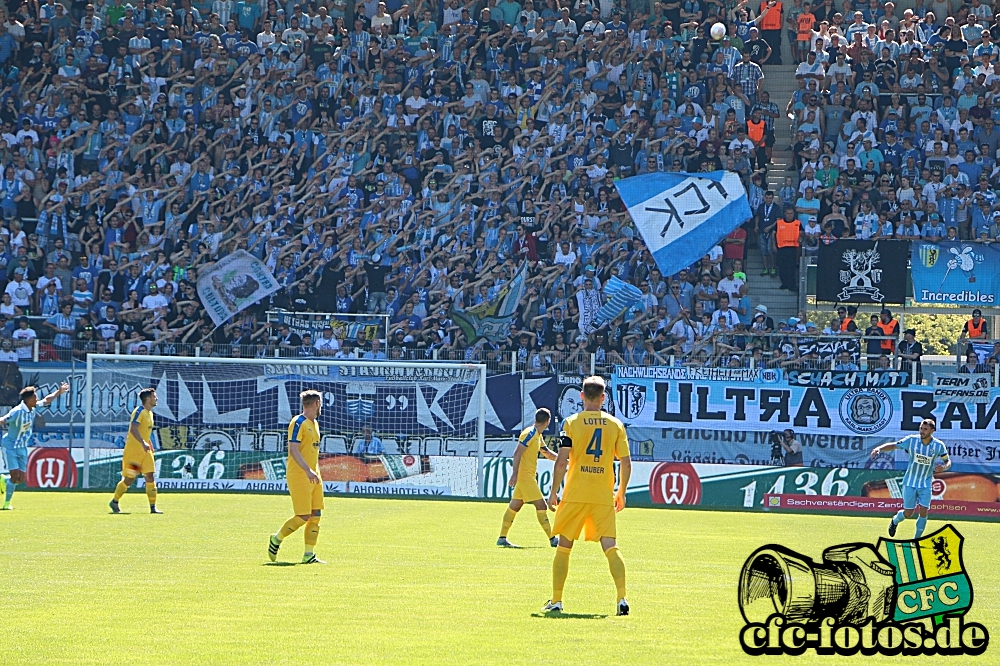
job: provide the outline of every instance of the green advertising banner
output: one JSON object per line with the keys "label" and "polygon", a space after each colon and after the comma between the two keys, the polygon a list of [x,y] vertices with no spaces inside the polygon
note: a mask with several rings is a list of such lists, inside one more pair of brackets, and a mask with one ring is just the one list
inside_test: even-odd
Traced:
{"label": "green advertising banner", "polygon": [[[627,493],[629,505],[665,508],[686,506],[746,510],[763,510],[766,496],[898,500],[901,496],[902,471],[875,469],[725,465],[696,463],[635,461]],[[410,455],[359,456],[321,453],[320,467],[327,493],[478,497],[478,460],[474,457]],[[160,490],[256,492],[286,492],[285,476],[286,456],[276,451],[162,450],[156,453],[157,482]],[[987,520],[995,517],[988,507],[995,506],[1000,518],[1000,476],[987,474],[949,473],[936,475],[931,491],[935,501],[978,503],[980,516]],[[83,458],[82,449],[32,448],[28,464],[28,486],[34,488],[82,488]],[[96,449],[91,452],[90,488],[112,489],[121,474],[121,449]],[[509,481],[513,463],[509,456],[486,459],[483,471],[484,497],[504,501],[510,497]],[[551,491],[553,462],[539,459],[536,477],[545,496]]]}

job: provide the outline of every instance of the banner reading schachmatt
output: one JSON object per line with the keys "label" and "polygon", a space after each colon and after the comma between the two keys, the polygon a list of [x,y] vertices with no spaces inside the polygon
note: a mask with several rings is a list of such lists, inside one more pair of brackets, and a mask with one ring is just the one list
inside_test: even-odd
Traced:
{"label": "banner reading schachmatt", "polygon": [[921,303],[936,303],[992,307],[1000,303],[1000,255],[1000,249],[990,245],[953,242],[931,243],[918,242],[912,243],[911,270],[915,301]]}
{"label": "banner reading schachmatt", "polygon": [[[729,379],[702,380],[690,379],[681,374],[674,378],[670,371],[687,369],[616,366],[611,379],[611,391],[616,415],[629,426],[651,428],[690,428],[711,429],[726,428],[753,431],[808,428],[813,433],[850,434],[896,438],[917,432],[922,418],[932,418],[938,423],[938,436],[988,441],[1000,441],[1000,388],[990,388],[988,402],[973,404],[936,399],[934,387],[917,386],[901,387],[895,381],[869,382],[869,373],[877,380],[884,376],[877,373],[857,372],[855,380],[845,377],[846,386],[793,385],[785,376],[772,370],[744,370],[744,376],[734,375]],[[892,380],[892,374],[885,374],[886,380]]]}
{"label": "banner reading schachmatt", "polygon": [[698,261],[715,245],[737,227],[752,216],[744,187],[738,175],[734,172],[718,171],[706,173],[651,173],[620,180],[615,183],[620,195],[663,275],[672,275]]}

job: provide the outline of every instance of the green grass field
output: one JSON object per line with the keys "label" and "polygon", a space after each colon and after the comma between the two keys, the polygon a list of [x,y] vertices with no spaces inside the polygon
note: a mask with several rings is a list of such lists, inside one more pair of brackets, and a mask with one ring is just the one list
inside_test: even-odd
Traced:
{"label": "green grass field", "polygon": [[[330,563],[325,566],[267,566],[266,539],[290,515],[290,501],[284,496],[160,494],[163,516],[149,516],[144,495],[132,491],[121,504],[130,515],[109,515],[104,494],[20,492],[15,499],[16,511],[0,513],[0,586],[2,590],[0,664],[422,664],[434,665],[499,664],[770,664],[780,659],[744,657],[737,638],[742,622],[736,600],[738,574],[747,555],[766,542],[777,542],[815,558],[829,545],[878,538],[885,519],[629,509],[618,516],[619,541],[628,569],[631,617],[614,617],[614,588],[598,545],[579,542],[574,551],[565,597],[566,617],[547,618],[537,613],[550,594],[551,551],[530,511],[518,517],[510,537],[527,548],[513,551],[494,547],[504,505],[497,503],[328,498],[317,553]],[[970,618],[1000,632],[1000,573],[995,566],[1000,524],[957,523],[966,540],[965,561],[976,590]],[[913,658],[818,657],[809,653],[780,663],[912,662]],[[290,563],[302,557],[301,531],[286,541],[279,558]],[[949,663],[996,663],[996,645],[981,657],[938,658]],[[911,521],[901,528],[900,537],[912,534]],[[929,532],[942,524],[931,520]]]}

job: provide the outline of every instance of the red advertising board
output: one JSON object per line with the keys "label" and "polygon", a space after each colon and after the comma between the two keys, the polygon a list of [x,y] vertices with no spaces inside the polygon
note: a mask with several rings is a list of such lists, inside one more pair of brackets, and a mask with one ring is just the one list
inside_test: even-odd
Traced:
{"label": "red advertising board", "polygon": [[[854,496],[843,496],[837,497],[813,495],[781,494],[765,494],[763,504],[764,510],[816,511],[863,515],[868,514],[889,516],[903,508],[902,499]],[[978,520],[1000,520],[1000,502],[978,502],[959,500],[945,499],[931,502],[930,515],[945,515],[960,516]]]}
{"label": "red advertising board", "polygon": [[31,488],[74,488],[77,483],[77,467],[70,450],[62,448],[33,448],[29,456],[27,475],[27,485]]}

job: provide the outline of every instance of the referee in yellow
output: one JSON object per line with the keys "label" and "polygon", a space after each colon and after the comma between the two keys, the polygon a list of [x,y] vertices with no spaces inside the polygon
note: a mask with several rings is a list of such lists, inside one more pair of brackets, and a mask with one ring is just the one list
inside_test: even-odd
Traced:
{"label": "referee in yellow", "polygon": [[[548,504],[556,512],[553,533],[559,540],[553,564],[553,596],[543,608],[543,612],[561,612],[563,589],[568,574],[570,553],[574,542],[583,530],[587,541],[599,541],[609,562],[610,571],[617,589],[617,615],[629,615],[629,605],[626,599],[625,565],[616,543],[616,513],[625,507],[625,493],[631,474],[630,454],[625,427],[616,417],[601,411],[606,384],[600,376],[590,376],[584,380],[582,388],[583,411],[564,419],[559,453],[556,461]],[[615,492],[614,458],[620,459],[620,488]],[[561,502],[557,496],[564,478],[566,482]]]}
{"label": "referee in yellow", "polygon": [[286,466],[286,478],[293,505],[294,515],[286,521],[277,534],[270,536],[268,552],[270,561],[275,561],[282,541],[305,524],[303,564],[326,564],[315,556],[314,550],[318,539],[321,513],[324,506],[324,489],[318,463],[319,447],[321,438],[317,421],[322,405],[322,394],[315,390],[305,390],[300,395],[302,412],[291,420],[288,431],[288,458]]}

